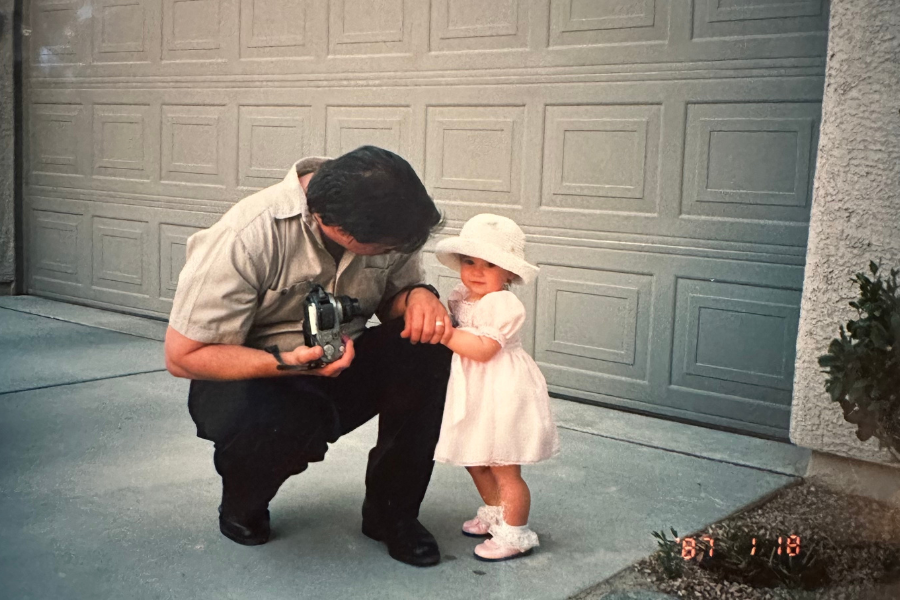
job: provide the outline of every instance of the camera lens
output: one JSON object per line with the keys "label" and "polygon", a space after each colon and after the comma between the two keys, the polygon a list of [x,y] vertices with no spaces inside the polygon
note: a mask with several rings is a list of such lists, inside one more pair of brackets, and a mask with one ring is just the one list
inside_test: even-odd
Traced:
{"label": "camera lens", "polygon": [[347,323],[357,316],[362,316],[362,311],[357,299],[345,295],[340,296],[336,296],[335,299],[339,307],[340,317],[341,324]]}

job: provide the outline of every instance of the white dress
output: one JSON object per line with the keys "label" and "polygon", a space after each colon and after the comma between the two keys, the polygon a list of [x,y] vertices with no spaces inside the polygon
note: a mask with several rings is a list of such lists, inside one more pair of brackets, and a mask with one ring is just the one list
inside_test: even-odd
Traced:
{"label": "white dress", "polygon": [[546,382],[536,363],[521,345],[519,333],[525,321],[525,308],[516,296],[508,291],[493,292],[474,302],[467,301],[468,291],[461,282],[449,296],[448,303],[459,329],[491,338],[500,343],[502,349],[488,362],[480,362],[453,354],[440,437],[435,452],[435,461],[465,466],[528,464],[549,458],[559,452],[558,434],[551,412]]}

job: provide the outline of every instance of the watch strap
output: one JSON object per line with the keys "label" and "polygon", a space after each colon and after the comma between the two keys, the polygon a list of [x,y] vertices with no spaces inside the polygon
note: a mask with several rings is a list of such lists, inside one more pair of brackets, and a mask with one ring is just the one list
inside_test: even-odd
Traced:
{"label": "watch strap", "polygon": [[408,305],[409,296],[412,291],[417,288],[422,288],[426,289],[433,294],[436,298],[440,299],[440,295],[437,289],[433,285],[424,283],[420,283],[406,287],[406,293],[405,300]]}

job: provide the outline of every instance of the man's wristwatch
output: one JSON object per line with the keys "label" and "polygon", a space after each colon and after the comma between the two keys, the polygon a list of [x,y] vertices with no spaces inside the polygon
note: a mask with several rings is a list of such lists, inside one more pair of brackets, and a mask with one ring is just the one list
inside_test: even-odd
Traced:
{"label": "man's wristwatch", "polygon": [[409,296],[412,291],[417,288],[422,288],[426,289],[433,294],[436,298],[440,299],[440,295],[437,289],[433,285],[422,283],[409,286],[406,289],[405,303],[408,305]]}

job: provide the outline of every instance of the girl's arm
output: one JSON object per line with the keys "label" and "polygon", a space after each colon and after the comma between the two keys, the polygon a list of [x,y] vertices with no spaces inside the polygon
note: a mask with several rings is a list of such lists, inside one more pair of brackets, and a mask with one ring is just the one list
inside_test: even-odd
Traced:
{"label": "girl's arm", "polygon": [[495,340],[485,336],[481,336],[465,331],[453,328],[449,339],[443,343],[455,353],[467,358],[480,362],[486,362],[492,359],[501,349],[500,343]]}

